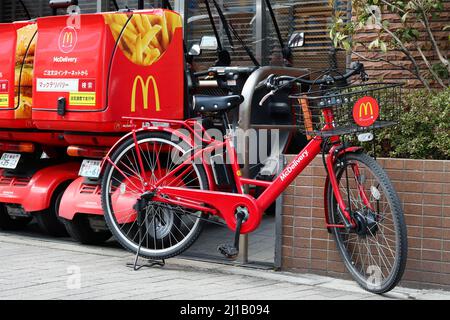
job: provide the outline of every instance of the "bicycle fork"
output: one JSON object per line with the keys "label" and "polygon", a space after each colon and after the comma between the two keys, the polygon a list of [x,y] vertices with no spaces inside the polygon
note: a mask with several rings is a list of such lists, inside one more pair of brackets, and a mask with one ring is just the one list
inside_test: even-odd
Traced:
{"label": "bicycle fork", "polygon": [[[326,185],[331,183],[332,190],[338,204],[339,208],[338,212],[343,222],[343,225],[330,224],[329,221],[327,211],[325,212],[326,218],[327,228],[340,228],[353,229],[357,227],[355,220],[352,215],[351,200],[347,199],[348,204],[346,204],[340,191],[335,169],[337,163],[343,160],[345,162],[345,156],[346,154],[358,152],[363,149],[360,147],[345,147],[342,145],[335,145],[330,150],[328,156],[325,161],[325,164],[328,175]],[[359,180],[360,172],[358,167],[355,163],[351,168],[355,176],[357,186],[357,190],[365,206],[372,210],[373,210],[372,206]],[[346,173],[345,174],[347,193],[350,198],[349,186],[348,168],[344,162]],[[324,199],[326,202],[327,195],[325,191],[324,195]],[[325,203],[325,208],[327,208],[327,203]]]}

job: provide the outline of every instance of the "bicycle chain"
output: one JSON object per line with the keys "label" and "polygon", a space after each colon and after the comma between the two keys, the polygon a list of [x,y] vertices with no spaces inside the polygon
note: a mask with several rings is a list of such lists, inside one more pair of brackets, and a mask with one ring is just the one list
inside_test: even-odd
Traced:
{"label": "bicycle chain", "polygon": [[150,205],[154,205],[164,209],[173,210],[181,212],[181,214],[188,215],[192,216],[200,220],[227,228],[227,226],[225,223],[221,222],[214,221],[204,217],[198,216],[180,207],[181,206],[174,207],[170,205],[164,203],[151,201],[147,204]]}

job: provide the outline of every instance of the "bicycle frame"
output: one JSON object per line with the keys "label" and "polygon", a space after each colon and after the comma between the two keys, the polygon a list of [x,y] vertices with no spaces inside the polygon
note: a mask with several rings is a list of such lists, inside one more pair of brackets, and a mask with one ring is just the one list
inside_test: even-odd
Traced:
{"label": "bicycle frame", "polygon": [[[199,138],[202,143],[207,143],[207,147],[198,147],[196,151],[175,168],[154,184],[148,184],[145,188],[145,192],[154,192],[153,201],[176,205],[218,216],[224,219],[230,229],[235,230],[236,226],[235,212],[240,207],[247,208],[248,214],[241,228],[241,233],[249,233],[257,229],[261,221],[263,213],[282,193],[293,181],[321,152],[324,139],[318,135],[313,137],[307,145],[273,181],[263,181],[242,177],[236,150],[233,145],[230,135],[226,135],[224,141],[217,141],[207,135],[206,129],[200,128],[205,135],[202,138],[194,128],[193,120],[177,121],[154,119],[144,119],[150,122],[163,122],[178,127],[187,128],[195,138]],[[229,158],[237,192],[235,193],[216,191],[214,185],[211,185],[212,179],[208,179],[210,184],[209,190],[199,190],[162,185],[177,174],[182,175],[192,169],[188,165],[200,163],[211,171],[210,167],[204,160],[204,155],[224,148],[227,152]],[[328,172],[327,180],[331,185],[340,209],[346,219],[345,224],[330,224],[325,212],[326,228],[343,228],[356,225],[350,214],[350,208],[347,207],[339,190],[338,183],[334,168],[337,159],[345,153],[356,152],[361,149],[357,147],[343,148],[339,136],[330,137],[332,144],[326,160],[326,168]],[[257,199],[244,193],[244,187],[248,185],[261,187],[265,189]],[[323,113],[329,124],[322,129],[325,130],[332,130],[333,116],[331,110],[324,109]],[[148,130],[153,130],[157,131],[162,129],[154,127],[131,131],[136,147],[139,151],[137,136],[137,131]],[[371,206],[363,189],[359,186],[359,192],[364,203],[369,207]],[[141,172],[145,173],[143,162],[137,151]],[[115,166],[107,155],[106,160]],[[354,168],[355,175],[359,172],[358,168]],[[139,118],[129,120],[144,120]],[[178,133],[177,137],[184,137]],[[149,181],[144,177],[144,181]]]}

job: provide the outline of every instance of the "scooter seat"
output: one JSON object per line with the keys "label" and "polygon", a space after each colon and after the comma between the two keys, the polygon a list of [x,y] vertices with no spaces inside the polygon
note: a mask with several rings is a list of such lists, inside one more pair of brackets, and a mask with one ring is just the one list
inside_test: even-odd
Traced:
{"label": "scooter seat", "polygon": [[228,111],[234,108],[239,106],[244,100],[243,96],[239,95],[220,96],[198,95],[194,95],[193,100],[193,108],[195,112],[202,113],[216,113]]}

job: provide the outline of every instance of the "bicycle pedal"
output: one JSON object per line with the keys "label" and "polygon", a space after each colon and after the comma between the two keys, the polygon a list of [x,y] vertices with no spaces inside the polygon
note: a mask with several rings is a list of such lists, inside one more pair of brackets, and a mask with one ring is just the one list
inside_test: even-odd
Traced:
{"label": "bicycle pedal", "polygon": [[224,245],[219,245],[217,249],[218,249],[219,252],[227,258],[230,259],[235,259],[238,257],[239,251],[233,244],[222,244]]}

